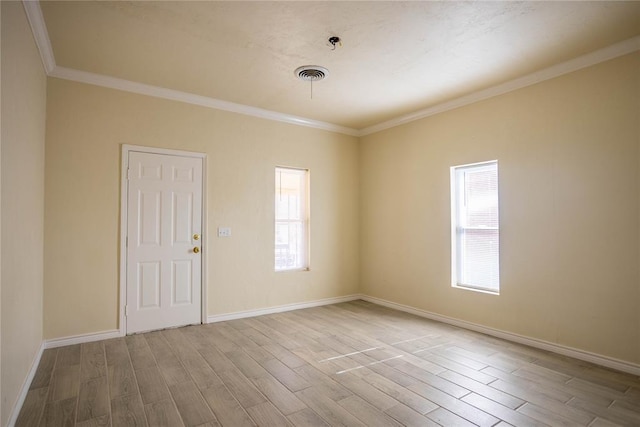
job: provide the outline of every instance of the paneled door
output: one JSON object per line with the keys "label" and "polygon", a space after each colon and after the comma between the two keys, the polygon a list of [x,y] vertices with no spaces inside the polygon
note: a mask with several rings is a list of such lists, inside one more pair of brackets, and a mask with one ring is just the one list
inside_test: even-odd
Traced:
{"label": "paneled door", "polygon": [[202,323],[201,297],[202,187],[203,159],[199,158],[139,152],[128,152],[128,168],[126,260],[126,300],[125,313],[127,334],[185,325]]}

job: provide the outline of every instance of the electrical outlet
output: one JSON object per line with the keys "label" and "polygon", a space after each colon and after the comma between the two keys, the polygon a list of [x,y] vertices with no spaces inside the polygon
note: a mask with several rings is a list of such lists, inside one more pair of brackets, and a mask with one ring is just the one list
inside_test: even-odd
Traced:
{"label": "electrical outlet", "polygon": [[218,237],[230,237],[231,235],[231,228],[229,227],[218,227]]}

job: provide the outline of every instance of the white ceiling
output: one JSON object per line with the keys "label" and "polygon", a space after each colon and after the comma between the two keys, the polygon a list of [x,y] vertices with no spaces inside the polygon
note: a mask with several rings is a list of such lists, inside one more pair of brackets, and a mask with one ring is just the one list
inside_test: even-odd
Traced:
{"label": "white ceiling", "polygon": [[[357,129],[361,129],[521,77],[562,62],[640,35],[640,2],[372,2],[364,1],[342,2],[247,2],[241,1],[201,2],[151,2],[41,1],[41,7],[57,66],[105,75]],[[328,79],[315,83],[311,100],[309,83],[298,80],[294,75],[295,68],[309,64],[325,66],[331,72]],[[342,46],[333,50],[326,39],[335,35],[342,38]]]}

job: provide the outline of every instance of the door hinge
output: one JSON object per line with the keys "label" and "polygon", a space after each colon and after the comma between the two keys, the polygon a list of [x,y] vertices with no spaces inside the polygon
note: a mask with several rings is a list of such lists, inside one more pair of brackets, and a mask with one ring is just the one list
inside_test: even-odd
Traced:
{"label": "door hinge", "polygon": [[127,304],[125,307],[125,316],[128,316],[129,314],[129,309]]}
{"label": "door hinge", "polygon": [[126,236],[125,239],[125,248],[128,248],[128,236]]}
{"label": "door hinge", "polygon": [[131,168],[127,169],[127,180],[130,180],[131,174],[131,169],[129,169]]}

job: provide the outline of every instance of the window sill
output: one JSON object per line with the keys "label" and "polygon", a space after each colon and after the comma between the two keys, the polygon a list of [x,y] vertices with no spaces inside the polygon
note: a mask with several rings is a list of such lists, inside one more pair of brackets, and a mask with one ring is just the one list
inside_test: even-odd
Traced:
{"label": "window sill", "polygon": [[498,289],[498,291],[467,286],[459,284],[453,284],[452,287],[454,288],[471,291],[482,293],[486,294],[499,296],[500,294]]}
{"label": "window sill", "polygon": [[300,272],[310,271],[310,270],[309,266],[304,268],[288,269],[274,270],[276,274],[277,273],[298,272]]}

